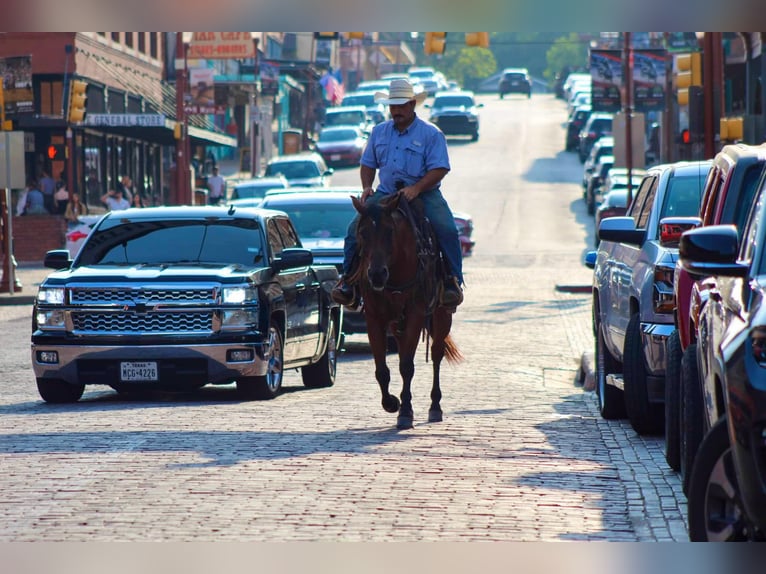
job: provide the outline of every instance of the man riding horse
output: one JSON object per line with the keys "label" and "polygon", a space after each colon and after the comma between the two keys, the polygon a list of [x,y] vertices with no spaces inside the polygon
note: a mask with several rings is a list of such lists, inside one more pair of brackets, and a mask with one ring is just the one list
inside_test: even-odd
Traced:
{"label": "man riding horse", "polygon": [[[376,101],[389,105],[391,119],[375,126],[370,136],[361,160],[360,174],[363,189],[361,202],[377,202],[399,192],[409,201],[420,198],[425,216],[429,220],[439,243],[447,269],[440,302],[444,307],[455,308],[463,301],[462,254],[459,237],[452,213],[440,190],[440,182],[450,170],[446,139],[439,128],[417,117],[414,108],[428,96],[424,91],[416,92],[407,79],[393,79],[388,93],[378,92],[375,97]],[[342,305],[353,306],[358,305],[358,292],[349,280],[358,261],[356,230],[359,218],[358,214],[348,227],[344,245],[343,274],[332,293],[333,299]],[[379,187],[373,191],[376,170],[379,171]]]}

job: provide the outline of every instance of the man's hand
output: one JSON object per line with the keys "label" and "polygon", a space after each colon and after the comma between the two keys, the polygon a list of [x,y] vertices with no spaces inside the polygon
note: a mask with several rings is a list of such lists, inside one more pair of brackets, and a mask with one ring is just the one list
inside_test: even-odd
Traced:
{"label": "man's hand", "polygon": [[420,192],[418,188],[414,186],[407,186],[398,191],[400,194],[404,195],[408,202],[410,202],[418,196]]}
{"label": "man's hand", "polygon": [[362,192],[361,199],[362,203],[366,202],[367,199],[372,195],[373,195],[374,191],[372,187],[365,187]]}

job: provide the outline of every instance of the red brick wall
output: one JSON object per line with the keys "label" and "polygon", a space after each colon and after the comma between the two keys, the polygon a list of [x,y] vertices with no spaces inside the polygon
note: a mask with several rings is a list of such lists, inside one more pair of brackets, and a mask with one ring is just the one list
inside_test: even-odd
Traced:
{"label": "red brick wall", "polygon": [[42,262],[46,252],[50,250],[66,248],[66,240],[67,224],[63,216],[55,215],[27,215],[23,216],[14,216],[12,220],[13,246],[13,251],[17,262]]}

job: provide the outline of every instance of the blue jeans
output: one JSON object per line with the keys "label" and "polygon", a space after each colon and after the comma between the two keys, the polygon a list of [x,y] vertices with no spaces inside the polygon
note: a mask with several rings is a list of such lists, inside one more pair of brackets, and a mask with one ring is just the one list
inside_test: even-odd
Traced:
{"label": "blue jeans", "polygon": [[[457,278],[460,285],[464,283],[462,272],[462,251],[458,233],[452,212],[438,188],[421,193],[419,197],[423,204],[425,216],[429,219],[448,266],[448,273]],[[349,274],[352,260],[357,250],[356,230],[359,214],[349,224],[344,243],[344,255],[343,270],[345,276]],[[377,202],[390,195],[380,192],[376,192],[367,199],[368,203],[373,201]]]}

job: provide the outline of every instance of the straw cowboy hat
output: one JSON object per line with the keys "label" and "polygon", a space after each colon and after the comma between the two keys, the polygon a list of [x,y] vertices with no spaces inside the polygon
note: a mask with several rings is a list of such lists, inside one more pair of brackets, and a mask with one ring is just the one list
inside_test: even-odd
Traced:
{"label": "straw cowboy hat", "polygon": [[374,101],[387,105],[401,105],[413,100],[418,104],[422,103],[427,97],[427,93],[421,89],[415,90],[412,85],[407,79],[392,79],[389,88],[389,92],[375,92]]}

